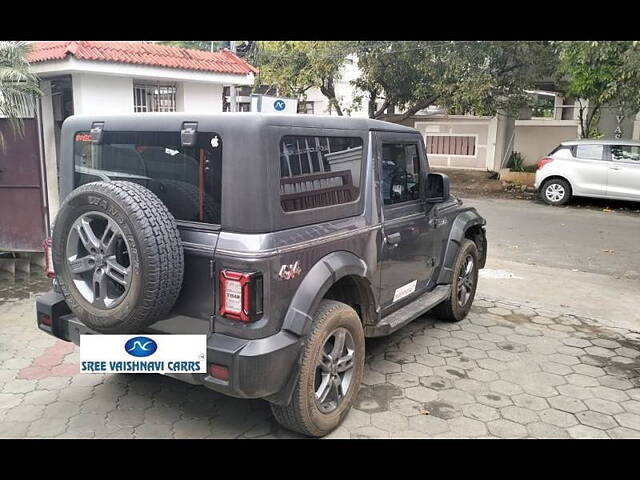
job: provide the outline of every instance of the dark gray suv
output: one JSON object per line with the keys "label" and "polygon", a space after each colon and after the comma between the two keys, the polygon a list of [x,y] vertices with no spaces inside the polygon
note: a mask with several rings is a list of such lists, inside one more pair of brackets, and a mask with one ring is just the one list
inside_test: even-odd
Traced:
{"label": "dark gray suv", "polygon": [[459,321],[467,315],[475,294],[479,269],[484,267],[487,249],[483,217],[450,194],[447,176],[429,172],[423,140],[415,129],[368,119],[298,115],[157,113],[149,114],[76,116],[66,119],[62,129],[60,191],[64,201],[56,218],[51,241],[54,289],[37,300],[38,328],[61,339],[79,344],[81,334],[207,334],[207,374],[174,374],[176,378],[239,398],[263,398],[270,402],[276,419],[288,428],[313,436],[323,436],[338,426],[351,407],[363,375],[366,337],[386,336],[431,309],[444,320]]}

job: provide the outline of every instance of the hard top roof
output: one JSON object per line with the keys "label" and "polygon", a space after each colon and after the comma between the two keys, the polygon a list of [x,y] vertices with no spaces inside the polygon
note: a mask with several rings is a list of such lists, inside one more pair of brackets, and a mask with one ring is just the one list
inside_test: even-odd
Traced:
{"label": "hard top roof", "polygon": [[308,127],[333,129],[374,130],[380,130],[397,132],[418,133],[415,129],[401,125],[367,118],[343,117],[323,115],[295,114],[273,114],[249,112],[230,112],[209,114],[181,112],[172,112],[170,113],[148,113],[110,114],[106,115],[96,114],[75,115],[68,118],[65,123],[69,122],[77,125],[100,121],[106,121],[105,129],[112,129],[132,125],[133,120],[137,130],[152,129],[161,124],[166,128],[168,124],[179,127],[184,122],[197,122],[202,124],[202,130],[208,125],[216,126],[222,123],[227,127],[247,128],[265,126]]}

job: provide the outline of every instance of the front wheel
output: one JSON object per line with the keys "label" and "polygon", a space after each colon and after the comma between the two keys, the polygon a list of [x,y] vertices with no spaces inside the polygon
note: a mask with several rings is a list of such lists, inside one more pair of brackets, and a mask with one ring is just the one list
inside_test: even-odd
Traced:
{"label": "front wheel", "polygon": [[318,437],[326,435],[339,426],[353,404],[363,376],[365,352],[364,334],[360,318],[353,308],[343,303],[331,300],[323,300],[314,316],[313,327],[305,345],[298,379],[289,405],[283,406],[271,404],[271,409],[277,421],[286,428],[310,436]]}
{"label": "front wheel", "polygon": [[434,313],[440,318],[444,320],[455,322],[459,321],[466,317],[472,305],[475,295],[478,279],[478,252],[476,244],[468,239],[464,239],[461,245],[453,267],[453,278],[451,286],[451,294],[445,301],[441,303],[434,309]]}

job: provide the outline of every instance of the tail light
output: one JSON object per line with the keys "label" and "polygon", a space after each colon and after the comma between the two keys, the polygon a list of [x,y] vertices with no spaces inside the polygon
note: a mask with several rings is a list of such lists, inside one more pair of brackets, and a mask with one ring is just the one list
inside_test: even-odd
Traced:
{"label": "tail light", "polygon": [[219,274],[220,307],[219,310],[220,315],[229,318],[248,323],[255,321],[261,317],[263,312],[263,282],[261,273],[240,273],[228,270],[222,270]]}
{"label": "tail light", "polygon": [[545,166],[547,164],[553,161],[553,158],[551,157],[545,157],[538,161],[537,168],[538,170]]}
{"label": "tail light", "polygon": [[43,249],[45,257],[45,264],[46,276],[52,279],[56,277],[56,274],[54,270],[52,258],[52,243],[51,238],[46,238],[43,243]]}

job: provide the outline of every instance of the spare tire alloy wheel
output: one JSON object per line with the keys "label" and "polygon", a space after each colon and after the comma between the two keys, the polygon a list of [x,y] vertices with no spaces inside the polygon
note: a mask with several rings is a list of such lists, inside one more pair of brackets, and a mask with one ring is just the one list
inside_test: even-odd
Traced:
{"label": "spare tire alloy wheel", "polygon": [[79,187],[69,194],[59,209],[52,237],[52,255],[57,281],[67,304],[77,318],[90,328],[101,333],[137,333],[164,317],[170,312],[178,297],[182,285],[184,261],[182,244],[175,220],[165,205],[149,190],[141,185],[124,181],[91,182]]}
{"label": "spare tire alloy wheel", "polygon": [[[74,223],[71,228],[66,245],[67,259],[75,287],[85,300],[96,308],[107,309],[115,307],[125,298],[130,286],[132,269],[129,258],[129,245],[122,231],[117,223],[104,214],[96,211],[81,215]],[[98,237],[97,232],[102,232]]]}

